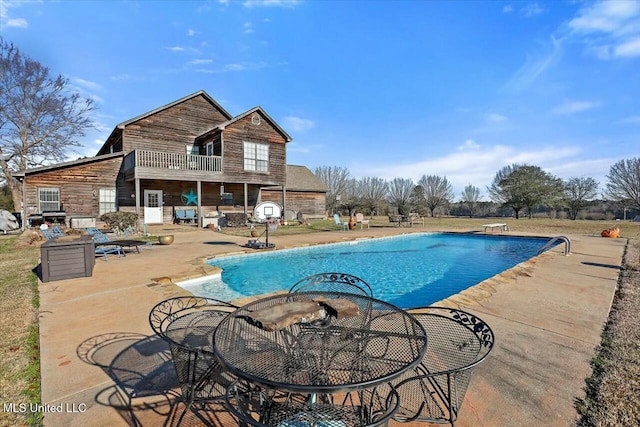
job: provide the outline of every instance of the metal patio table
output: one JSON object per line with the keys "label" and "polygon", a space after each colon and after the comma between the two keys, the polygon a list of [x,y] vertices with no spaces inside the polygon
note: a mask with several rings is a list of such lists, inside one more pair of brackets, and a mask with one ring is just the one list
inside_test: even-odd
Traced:
{"label": "metal patio table", "polygon": [[[422,359],[426,351],[427,339],[425,330],[410,314],[392,304],[366,296],[346,293],[318,291],[282,294],[257,300],[238,309],[221,321],[214,333],[214,352],[228,370],[247,382],[278,393],[287,393],[284,413],[292,395],[307,396],[306,404],[325,403],[336,395],[349,396],[352,391],[374,390],[378,387],[386,387],[390,381],[416,366]],[[324,300],[345,300],[358,307],[357,314],[345,316],[329,312],[324,319],[297,322],[274,330],[268,330],[253,322],[251,317],[254,312],[298,302]],[[300,404],[291,404],[290,412],[301,411]],[[287,425],[267,422],[263,425]],[[378,425],[373,423],[347,425]],[[388,394],[395,394],[392,387]]]}

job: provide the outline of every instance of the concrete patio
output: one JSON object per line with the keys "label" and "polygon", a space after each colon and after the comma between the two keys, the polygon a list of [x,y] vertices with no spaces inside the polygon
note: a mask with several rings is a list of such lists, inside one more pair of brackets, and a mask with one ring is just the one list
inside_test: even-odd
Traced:
{"label": "concrete patio", "polygon": [[[166,346],[154,337],[148,323],[148,312],[158,301],[183,293],[173,282],[211,273],[203,261],[216,255],[250,250],[241,247],[248,238],[185,227],[163,226],[148,229],[155,234],[175,234],[175,243],[119,258],[111,256],[107,262],[97,258],[92,277],[40,283],[40,318],[42,393],[43,404],[63,412],[45,412],[45,426],[85,426],[168,425],[176,409],[172,403],[177,393],[170,360],[166,360]],[[458,426],[531,426],[536,425],[569,426],[576,420],[575,399],[583,396],[584,379],[592,373],[589,364],[607,318],[616,286],[625,240],[585,236],[571,236],[572,254],[565,257],[558,247],[440,303],[462,308],[478,315],[490,325],[495,333],[496,345],[488,359],[476,369],[464,402]],[[132,342],[140,342],[135,355],[145,368],[157,368],[153,375],[156,392],[132,400],[133,411],[117,402],[123,397],[113,388],[114,362],[108,358]],[[428,230],[388,227],[349,231],[337,231],[273,237],[278,249],[354,239]],[[238,424],[220,405],[213,404],[200,414],[212,425],[231,426]],[[183,425],[199,425],[203,422],[190,412]],[[96,350],[101,351],[102,362],[112,368],[97,366]],[[153,378],[149,372],[141,370],[147,379]],[[107,344],[118,343],[108,350]]]}

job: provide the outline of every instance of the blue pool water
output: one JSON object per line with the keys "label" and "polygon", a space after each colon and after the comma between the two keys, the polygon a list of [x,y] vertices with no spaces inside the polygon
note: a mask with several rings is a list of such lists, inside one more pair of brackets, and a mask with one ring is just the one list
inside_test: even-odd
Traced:
{"label": "blue pool water", "polygon": [[289,288],[299,279],[316,273],[337,271],[351,274],[361,278],[371,285],[375,297],[405,308],[428,305],[459,292],[534,256],[547,240],[502,236],[484,236],[445,234],[413,234],[401,236],[364,240],[277,251],[263,252],[212,259],[207,263],[223,269],[222,276],[181,283],[185,288],[197,295],[226,300],[249,295],[261,294]]}

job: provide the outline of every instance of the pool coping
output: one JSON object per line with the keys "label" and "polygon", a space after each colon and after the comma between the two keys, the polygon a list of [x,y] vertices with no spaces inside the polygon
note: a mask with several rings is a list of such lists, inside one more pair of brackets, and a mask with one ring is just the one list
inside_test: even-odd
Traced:
{"label": "pool coping", "polygon": [[[497,344],[489,358],[477,368],[458,422],[459,427],[481,425],[533,425],[543,418],[551,425],[569,425],[575,418],[574,400],[583,395],[584,379],[591,372],[589,363],[610,309],[626,239],[604,239],[593,236],[571,236],[573,254],[566,257],[554,250],[536,256],[443,301],[476,314],[490,324],[496,335]],[[113,384],[100,368],[81,362],[76,353],[79,343],[103,334],[123,331],[151,335],[147,313],[155,303],[182,292],[172,281],[182,277],[200,277],[207,271],[201,262],[212,254],[232,250],[247,239],[203,231],[177,233],[174,245],[156,248],[123,258],[111,257],[108,262],[96,261],[93,277],[40,284],[40,310],[42,393],[43,403],[51,405],[86,403],[88,409],[83,413],[45,413],[45,426],[129,425],[113,407],[100,402],[101,394]],[[305,235],[279,239],[281,247],[317,244],[348,240],[340,231],[317,235]],[[146,425],[156,425],[166,421],[166,417],[151,411],[141,410],[135,414]],[[357,236],[377,234],[365,231]],[[381,230],[390,234],[400,234],[392,230]],[[503,234],[533,237],[526,234]]]}

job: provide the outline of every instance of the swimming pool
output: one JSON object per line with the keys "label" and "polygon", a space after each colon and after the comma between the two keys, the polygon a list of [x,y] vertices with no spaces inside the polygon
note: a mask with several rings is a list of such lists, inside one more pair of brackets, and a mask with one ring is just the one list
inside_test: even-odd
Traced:
{"label": "swimming pool", "polygon": [[419,233],[407,235],[354,241],[283,250],[215,258],[206,263],[222,268],[222,275],[183,282],[179,284],[196,295],[228,300],[244,296],[261,294],[289,288],[301,278],[317,273],[334,271],[352,274],[361,278],[371,285],[375,297],[404,308],[428,305],[457,293],[536,255],[539,249],[546,243],[546,239],[500,236]]}

